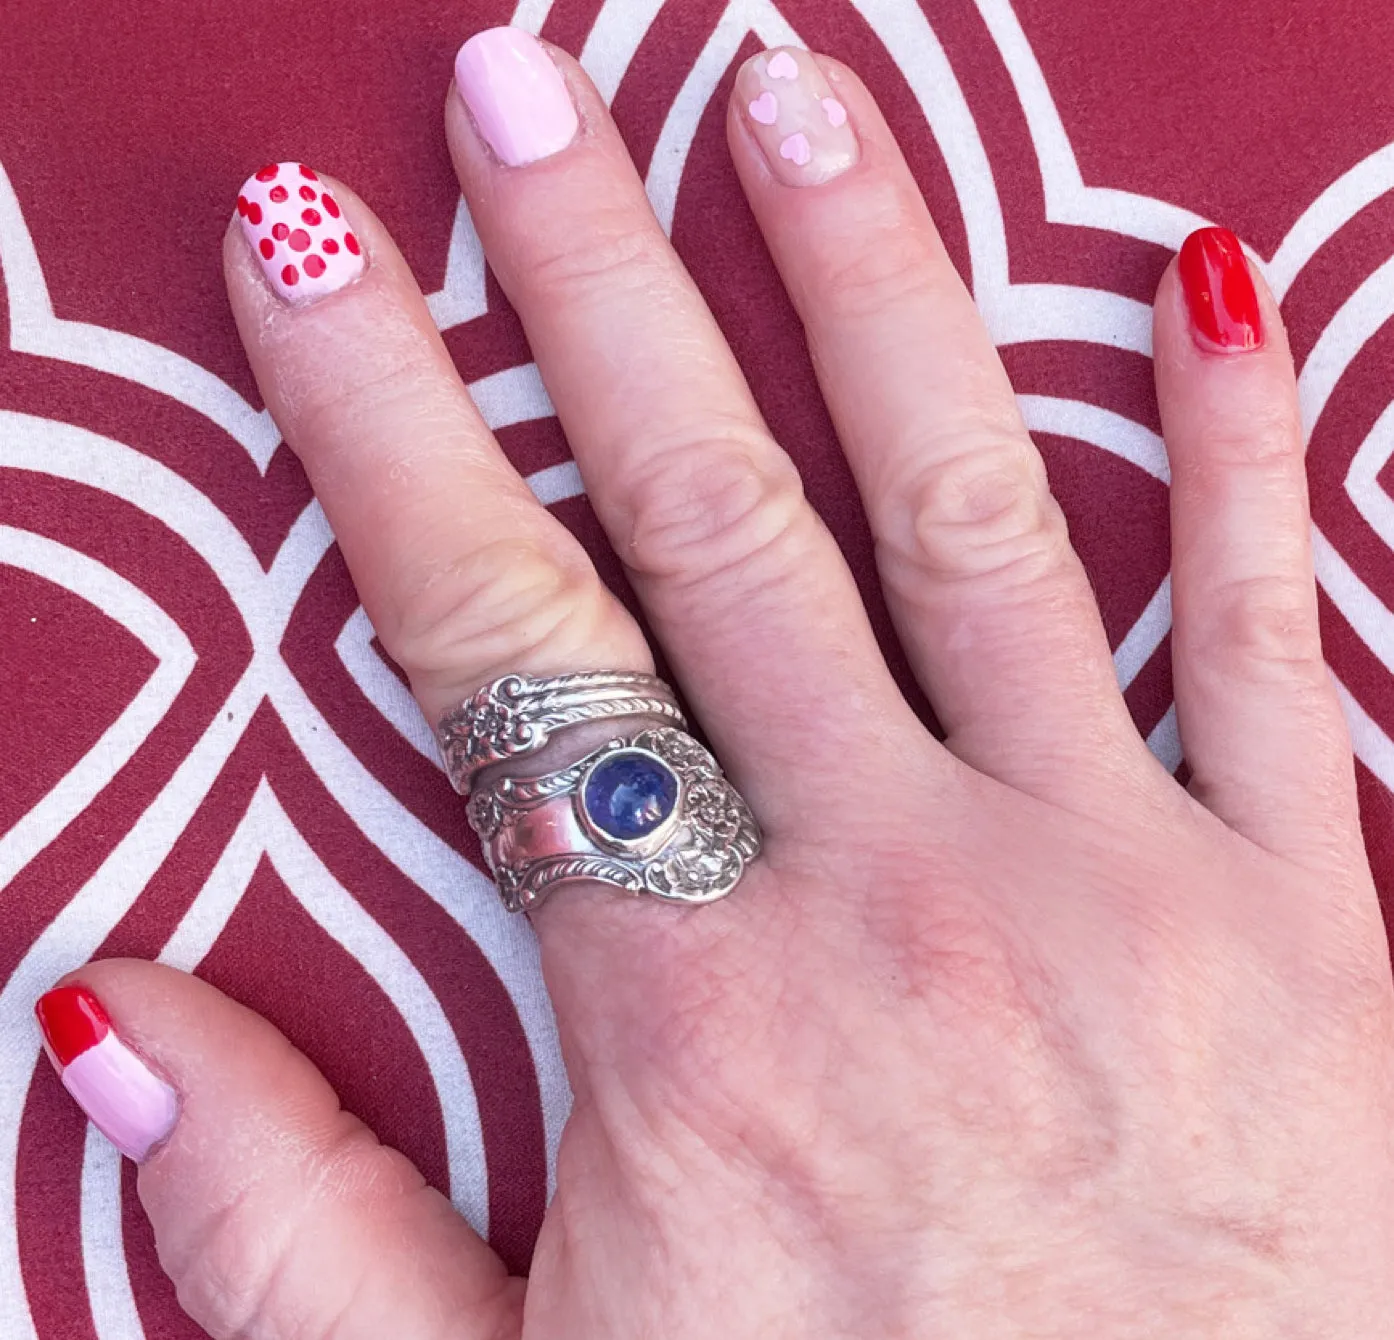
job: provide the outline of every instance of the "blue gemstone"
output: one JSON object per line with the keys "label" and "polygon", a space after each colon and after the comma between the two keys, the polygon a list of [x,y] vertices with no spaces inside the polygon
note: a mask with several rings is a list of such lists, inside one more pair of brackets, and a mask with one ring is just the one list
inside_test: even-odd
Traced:
{"label": "blue gemstone", "polygon": [[657,758],[638,751],[619,751],[604,759],[590,772],[584,788],[583,803],[592,824],[604,834],[621,841],[630,841],[650,835],[670,817],[677,802],[679,783],[674,771]]}

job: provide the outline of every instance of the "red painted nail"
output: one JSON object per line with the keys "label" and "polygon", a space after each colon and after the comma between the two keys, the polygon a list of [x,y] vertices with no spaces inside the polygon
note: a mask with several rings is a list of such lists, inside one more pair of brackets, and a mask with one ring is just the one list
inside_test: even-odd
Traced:
{"label": "red painted nail", "polygon": [[66,986],[49,991],[36,1002],[35,1011],[49,1047],[59,1067],[66,1067],[77,1057],[99,1043],[110,1032],[110,1021],[99,1001],[90,991],[80,986]]}
{"label": "red painted nail", "polygon": [[1192,329],[1201,348],[1233,351],[1257,349],[1262,342],[1261,318],[1257,291],[1240,242],[1231,231],[1220,228],[1206,228],[1193,233],[1184,243],[1179,256],[1179,273],[1191,318]]}

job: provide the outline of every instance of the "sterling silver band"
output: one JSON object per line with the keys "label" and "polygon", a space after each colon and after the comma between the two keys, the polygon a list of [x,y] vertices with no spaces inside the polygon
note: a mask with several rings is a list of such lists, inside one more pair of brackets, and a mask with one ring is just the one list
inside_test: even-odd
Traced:
{"label": "sterling silver band", "polygon": [[542,750],[556,730],[588,721],[639,716],[654,717],[684,728],[685,720],[671,688],[657,677],[627,672],[590,672],[542,678],[510,673],[480,688],[469,700],[443,717],[437,727],[437,736],[450,780],[458,793],[468,796],[477,773],[493,764]]}
{"label": "sterling silver band", "polygon": [[[628,894],[647,894],[676,903],[701,904],[721,899],[733,890],[762,845],[758,824],[745,802],[723,776],[713,756],[683,729],[659,728],[618,736],[570,766],[536,778],[505,777],[474,792],[468,807],[469,821],[479,836],[505,906],[513,912],[531,910],[557,888],[574,881],[600,881]],[[616,813],[633,827],[643,832],[617,829]],[[646,796],[651,805],[630,804],[634,795]],[[626,803],[607,806],[618,794]]]}

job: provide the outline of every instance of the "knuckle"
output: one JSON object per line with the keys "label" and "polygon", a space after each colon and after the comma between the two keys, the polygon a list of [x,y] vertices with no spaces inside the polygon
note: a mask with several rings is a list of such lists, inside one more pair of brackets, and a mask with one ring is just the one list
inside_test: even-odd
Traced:
{"label": "knuckle", "polygon": [[1244,417],[1236,419],[1217,419],[1208,426],[1201,446],[1199,464],[1221,469],[1254,465],[1290,470],[1300,465],[1304,452],[1302,428],[1294,409],[1284,404],[1267,404],[1246,409]]}
{"label": "knuckle", "polygon": [[612,301],[615,289],[628,290],[664,282],[671,272],[671,262],[666,256],[667,241],[652,228],[636,227],[626,217],[607,221],[603,215],[590,221],[586,228],[574,228],[559,236],[553,246],[530,257],[523,280],[536,301],[569,306],[601,294]]}
{"label": "knuckle", "polygon": [[204,1216],[176,1255],[162,1238],[157,1244],[161,1266],[175,1285],[178,1299],[185,1312],[212,1334],[243,1335],[270,1293],[279,1255],[247,1221],[256,1212],[248,1208],[255,1200],[247,1192]]}
{"label": "knuckle", "polygon": [[1043,465],[1033,445],[1025,437],[1004,430],[984,440],[975,436],[946,450],[944,444],[911,455],[929,459],[903,491],[900,523],[890,526],[883,542],[895,559],[917,579],[927,577],[941,581],[986,578],[1026,584],[1057,570],[1070,552],[1065,519],[1049,490]]}
{"label": "knuckle", "polygon": [[385,1215],[393,1201],[412,1190],[414,1175],[403,1156],[385,1148],[356,1118],[340,1113],[335,1133],[322,1146],[305,1154],[293,1179],[250,1181],[224,1203],[201,1214],[173,1246],[165,1236],[157,1242],[161,1265],[174,1283],[181,1306],[202,1327],[217,1336],[331,1335],[354,1281],[341,1281],[342,1288],[305,1289],[305,1275],[318,1267],[302,1255],[303,1244],[316,1240],[315,1223],[339,1206],[357,1214],[368,1202]]}
{"label": "knuckle", "polygon": [[1297,678],[1325,691],[1328,684],[1318,625],[1314,591],[1309,583],[1295,576],[1268,574],[1229,581],[1218,587],[1204,602],[1208,613],[1200,618],[1194,635],[1187,638],[1186,655],[1219,662],[1224,669],[1245,679],[1279,678],[1289,682]]}
{"label": "knuckle", "polygon": [[358,359],[313,360],[298,372],[284,367],[278,369],[280,397],[294,423],[297,442],[353,440],[361,434],[360,425],[388,418],[413,423],[422,421],[423,408],[440,405],[441,372],[438,358],[422,333],[401,322],[380,343],[384,355],[369,372]]}
{"label": "knuckle", "polygon": [[[926,298],[932,303],[938,295],[933,273],[925,264],[925,241],[919,230],[904,226],[891,227],[878,225],[856,245],[847,245],[845,236],[839,234],[814,257],[820,298],[839,319],[854,320],[865,317],[883,318],[886,309],[899,310],[908,301]],[[894,211],[888,216],[898,220],[900,215]]]}
{"label": "knuckle", "polygon": [[681,584],[712,581],[726,574],[782,557],[780,552],[807,510],[801,479],[791,461],[768,444],[741,433],[732,438],[684,444],[680,442],[655,450],[630,481],[626,501],[628,539],[621,556],[629,569],[641,577]]}
{"label": "knuckle", "polygon": [[535,537],[510,536],[483,543],[437,567],[408,590],[377,631],[387,651],[415,683],[487,679],[489,667],[515,666],[559,637],[566,626],[579,619],[594,620],[601,593],[597,576],[580,546],[547,543]]}

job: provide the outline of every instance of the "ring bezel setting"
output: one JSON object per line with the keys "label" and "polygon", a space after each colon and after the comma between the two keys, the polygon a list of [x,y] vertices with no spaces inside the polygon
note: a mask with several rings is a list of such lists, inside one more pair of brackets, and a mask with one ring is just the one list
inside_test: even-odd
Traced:
{"label": "ring bezel setting", "polygon": [[[596,754],[580,777],[573,798],[576,814],[588,836],[602,849],[637,858],[653,856],[666,845],[680,822],[683,804],[683,783],[680,775],[667,760],[651,750],[623,742],[614,742]],[[616,808],[627,807],[633,811],[630,825],[640,829],[630,834],[616,831]],[[646,793],[633,776],[610,779],[608,775],[619,773],[627,764],[649,783]],[[657,781],[664,789],[656,794],[651,783]],[[610,814],[606,814],[599,803],[606,801]],[[630,792],[632,799],[625,799],[624,792]]]}
{"label": "ring bezel setting", "polygon": [[[712,755],[686,731],[663,726],[616,737],[568,767],[537,777],[506,776],[472,791],[467,812],[504,903],[510,911],[530,911],[558,887],[571,882],[599,882],[624,892],[687,905],[710,903],[730,894],[761,847],[761,833],[749,807],[725,778]],[[597,809],[616,799],[616,788],[642,781],[632,796],[620,798],[623,824],[607,823]],[[613,779],[587,803],[587,783],[605,779],[601,769],[626,763],[638,766],[638,772]]]}

